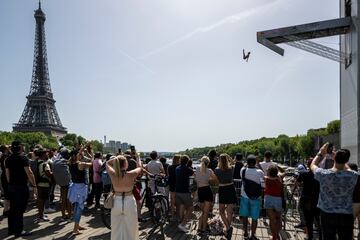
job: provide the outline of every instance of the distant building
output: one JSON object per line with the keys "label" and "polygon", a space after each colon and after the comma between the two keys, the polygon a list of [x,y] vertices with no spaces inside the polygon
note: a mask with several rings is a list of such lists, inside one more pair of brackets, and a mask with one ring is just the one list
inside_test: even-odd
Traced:
{"label": "distant building", "polygon": [[120,141],[116,141],[115,145],[116,149],[121,149],[121,145],[122,145]]}
{"label": "distant building", "polygon": [[115,148],[116,146],[116,142],[114,140],[110,140],[108,146],[110,148]]}
{"label": "distant building", "polygon": [[130,146],[129,145],[128,143],[124,142],[121,144],[121,148],[123,152],[124,151],[128,150]]}
{"label": "distant building", "polygon": [[123,152],[129,149],[130,145],[128,143],[114,140],[109,140],[109,142],[106,142],[106,138],[104,138],[104,151],[107,152],[115,154],[118,153],[118,152],[120,148]]}

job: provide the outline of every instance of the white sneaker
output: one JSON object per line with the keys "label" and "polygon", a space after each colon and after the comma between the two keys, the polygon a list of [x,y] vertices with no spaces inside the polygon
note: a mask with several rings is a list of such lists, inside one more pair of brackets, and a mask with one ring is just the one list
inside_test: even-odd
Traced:
{"label": "white sneaker", "polygon": [[48,209],[44,209],[44,213],[52,213],[56,212],[56,210],[51,208],[46,208]]}
{"label": "white sneaker", "polygon": [[35,220],[35,223],[46,222],[50,221],[48,217],[44,215],[42,218],[37,217]]}
{"label": "white sneaker", "polygon": [[178,227],[178,229],[185,233],[187,233],[189,230],[187,227],[181,224],[179,224]]}

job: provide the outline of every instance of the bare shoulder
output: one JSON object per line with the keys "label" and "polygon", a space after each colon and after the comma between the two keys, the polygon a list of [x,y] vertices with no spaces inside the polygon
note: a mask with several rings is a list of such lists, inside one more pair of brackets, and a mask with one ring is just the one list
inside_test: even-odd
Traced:
{"label": "bare shoulder", "polygon": [[128,172],[127,174],[129,174],[129,176],[136,178],[141,172],[142,168],[141,170],[141,167],[139,167],[135,168],[135,169]]}

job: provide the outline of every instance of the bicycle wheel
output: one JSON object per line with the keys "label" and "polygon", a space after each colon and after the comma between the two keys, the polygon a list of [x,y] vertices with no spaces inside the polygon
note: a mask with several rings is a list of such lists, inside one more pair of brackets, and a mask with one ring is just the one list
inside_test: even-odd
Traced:
{"label": "bicycle wheel", "polygon": [[102,221],[107,228],[110,229],[111,229],[111,209],[107,209],[103,207],[101,207],[101,217]]}
{"label": "bicycle wheel", "polygon": [[152,193],[150,188],[148,186],[144,191],[142,195],[140,196],[142,196],[141,203],[141,209],[145,206],[150,211],[151,211],[153,204],[152,197]]}
{"label": "bicycle wheel", "polygon": [[152,197],[153,205],[152,213],[151,216],[154,222],[156,223],[160,221],[160,220],[164,220],[167,217],[169,209],[169,205],[168,201],[166,197],[161,195],[157,195]]}

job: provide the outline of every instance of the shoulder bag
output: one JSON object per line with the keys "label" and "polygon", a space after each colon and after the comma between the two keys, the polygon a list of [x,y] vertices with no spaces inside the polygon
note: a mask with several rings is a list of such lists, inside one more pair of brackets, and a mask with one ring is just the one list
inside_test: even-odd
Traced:
{"label": "shoulder bag", "polygon": [[104,208],[108,209],[112,209],[114,204],[114,192],[112,191],[107,197],[104,202]]}

